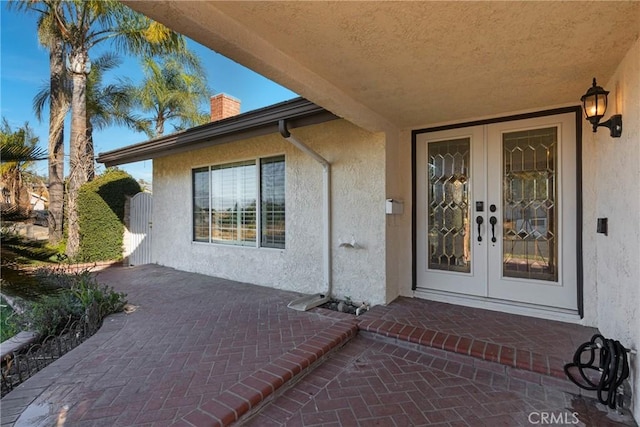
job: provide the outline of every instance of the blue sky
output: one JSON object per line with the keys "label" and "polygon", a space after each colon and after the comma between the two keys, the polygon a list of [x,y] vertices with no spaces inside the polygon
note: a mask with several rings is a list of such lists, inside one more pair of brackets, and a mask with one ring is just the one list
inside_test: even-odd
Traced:
{"label": "blue sky", "polygon": [[[36,13],[24,14],[7,8],[7,2],[0,2],[0,40],[1,44],[0,67],[0,115],[8,120],[12,129],[16,129],[27,121],[40,139],[40,145],[46,148],[48,136],[48,125],[46,121],[38,122],[33,112],[32,103],[34,95],[48,82],[48,52],[39,46],[36,31]],[[208,71],[208,82],[213,94],[222,92],[237,98],[242,102],[241,111],[246,112],[296,97],[296,94],[197,43],[189,40],[189,46],[201,59],[203,64]],[[111,127],[94,133],[95,152],[99,153],[147,140],[146,136],[123,127]],[[107,76],[105,83],[111,78],[126,76],[137,82],[141,79],[142,73],[137,58],[123,57],[123,64]],[[135,177],[151,181],[152,168],[151,161],[146,161],[120,166]],[[36,164],[34,168],[41,175],[47,175],[47,163],[43,161]],[[69,126],[65,130],[65,154],[68,155],[68,144]],[[91,57],[96,57],[102,50],[91,51]],[[98,172],[104,169],[103,165],[99,165]],[[167,133],[171,132],[172,126],[168,126]],[[49,116],[45,111],[44,118]]]}

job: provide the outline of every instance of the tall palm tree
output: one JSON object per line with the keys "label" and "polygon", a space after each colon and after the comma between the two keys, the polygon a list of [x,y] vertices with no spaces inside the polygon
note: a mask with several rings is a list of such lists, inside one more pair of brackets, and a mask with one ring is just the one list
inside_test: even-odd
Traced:
{"label": "tall palm tree", "polygon": [[[37,25],[39,43],[49,50],[49,63],[50,69],[48,106],[49,110],[48,163],[48,176],[49,210],[48,215],[49,241],[55,245],[63,239],[64,197],[64,121],[68,111],[70,97],[66,96],[69,83],[65,66],[65,44],[55,20],[56,13],[60,13],[61,1],[57,0],[34,1],[30,0],[11,0],[9,5],[21,11],[39,13]],[[42,117],[42,107],[36,114],[40,121]]]}
{"label": "tall palm tree", "polygon": [[101,55],[97,60],[92,62],[91,71],[88,76],[87,85],[87,96],[88,136],[92,144],[94,129],[101,130],[109,126],[118,125],[126,126],[134,130],[147,133],[149,127],[147,121],[134,114],[133,109],[135,94],[128,85],[123,84],[121,79],[113,83],[104,86],[103,81],[105,73],[118,67],[122,62],[116,54],[109,52]]}
{"label": "tall palm tree", "polygon": [[94,154],[92,141],[89,136],[87,112],[87,77],[91,69],[90,52],[93,47],[110,40],[115,50],[138,55],[152,55],[186,51],[186,43],[183,37],[163,26],[133,11],[116,0],[67,0],[61,2],[59,8],[51,9],[60,33],[69,49],[68,68],[73,84],[71,103],[70,168],[68,191],[68,230],[67,255],[73,257],[78,253],[79,241],[77,198],[80,186],[94,177]]}
{"label": "tall palm tree", "polygon": [[[95,128],[100,130],[112,125],[122,125],[138,131],[148,133],[148,122],[136,116],[132,112],[133,98],[134,94],[130,86],[119,83],[104,85],[103,80],[105,73],[118,67],[121,63],[120,57],[111,52],[106,52],[94,61],[87,79],[86,97],[87,101],[87,132],[89,140],[93,142],[93,132]],[[36,116],[40,119],[45,108],[50,102],[51,92],[50,85],[46,84],[42,86],[39,92],[34,96],[33,105]],[[70,100],[73,87],[69,84],[64,87],[64,96]]]}
{"label": "tall palm tree", "polygon": [[131,88],[134,102],[133,106],[147,113],[151,113],[150,122],[155,123],[154,129],[147,134],[151,137],[156,137],[164,134],[166,122],[170,120],[178,120],[177,128],[184,128],[203,124],[209,121],[209,116],[198,108],[203,102],[207,101],[209,91],[207,87],[206,74],[195,56],[190,63],[186,63],[176,56],[169,56],[159,61],[150,57],[144,58],[142,62],[145,77],[140,86]]}

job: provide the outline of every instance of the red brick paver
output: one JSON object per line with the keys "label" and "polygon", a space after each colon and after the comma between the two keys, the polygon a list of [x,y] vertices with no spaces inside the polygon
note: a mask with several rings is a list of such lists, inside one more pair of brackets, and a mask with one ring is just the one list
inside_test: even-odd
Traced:
{"label": "red brick paver", "polygon": [[540,425],[540,418],[544,413],[548,422],[552,415],[556,421],[551,425],[610,426],[635,425],[631,420],[614,419],[590,399],[566,392],[567,384],[563,382],[543,387],[540,374],[532,381],[516,378],[506,373],[493,370],[495,364],[440,350],[422,352],[401,347],[393,343],[372,339],[372,335],[363,334],[351,341],[322,365],[305,377],[297,387],[290,389],[245,424],[251,427],[274,426],[421,426],[523,426]]}
{"label": "red brick paver", "polygon": [[448,304],[400,297],[388,306],[377,306],[364,315],[359,325],[360,329],[405,341],[463,354],[521,369],[565,379],[563,368],[564,364],[571,360],[577,347],[590,339],[597,329],[579,325]]}
{"label": "red brick paver", "polygon": [[[114,268],[101,272],[98,279],[128,293],[130,302],[140,306],[133,314],[110,316],[97,334],[2,399],[2,425],[47,426],[217,426],[236,424],[259,426],[415,426],[419,425],[464,426],[532,425],[538,412],[573,420],[574,411],[583,426],[635,425],[627,419],[617,420],[588,398],[577,397],[577,388],[565,380],[553,377],[581,342],[588,340],[595,329],[573,325],[425,301],[401,298],[385,307],[376,307],[359,318],[318,308],[304,313],[285,308],[296,294],[153,266]],[[56,423],[61,416],[66,423]]]}
{"label": "red brick paver", "polygon": [[229,424],[296,375],[357,333],[354,321],[331,319],[318,314],[299,312],[286,307],[297,294],[214,278],[151,265],[131,268],[115,268],[99,273],[98,280],[128,294],[128,301],[140,307],[133,313],[110,316],[97,334],[26,382],[2,400],[2,425],[11,425],[19,416],[18,407],[48,405],[49,411],[34,418],[23,415],[17,425],[51,425],[66,405],[66,423],[73,426],[106,425],[114,426],[147,425],[165,426],[187,422],[197,425]]}

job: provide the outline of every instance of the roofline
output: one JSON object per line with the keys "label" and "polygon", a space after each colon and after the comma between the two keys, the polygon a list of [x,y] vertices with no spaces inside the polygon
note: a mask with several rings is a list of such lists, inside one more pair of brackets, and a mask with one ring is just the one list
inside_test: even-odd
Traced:
{"label": "roofline", "polygon": [[171,155],[250,138],[279,132],[277,123],[281,120],[286,120],[289,128],[294,128],[312,125],[334,120],[339,118],[323,108],[303,98],[299,97],[293,99],[214,122],[209,123],[143,142],[99,154],[96,160],[108,167]]}

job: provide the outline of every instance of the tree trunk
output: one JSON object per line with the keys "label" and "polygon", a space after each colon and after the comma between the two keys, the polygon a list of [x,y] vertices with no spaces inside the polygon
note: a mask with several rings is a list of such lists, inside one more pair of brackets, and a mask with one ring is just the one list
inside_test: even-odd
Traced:
{"label": "tree trunk", "polygon": [[49,232],[49,242],[54,245],[58,244],[63,238],[64,204],[64,122],[68,106],[64,94],[64,58],[63,41],[58,39],[50,48],[50,107],[48,148],[49,202],[48,222]]}
{"label": "tree trunk", "polygon": [[159,116],[157,119],[155,133],[155,137],[160,136],[162,136],[164,133],[164,118],[163,116]]}
{"label": "tree trunk", "polygon": [[72,260],[78,254],[80,242],[79,225],[79,217],[77,201],[80,187],[94,174],[93,158],[87,158],[87,153],[94,150],[88,146],[87,121],[86,87],[88,70],[88,52],[84,49],[73,50],[70,56],[70,70],[72,75],[73,87],[71,106],[72,110],[70,144],[70,171],[68,189],[68,237],[66,253]]}
{"label": "tree trunk", "polygon": [[91,118],[89,114],[87,114],[86,130],[87,136],[87,147],[85,155],[87,159],[91,159],[91,168],[89,172],[87,177],[89,182],[96,178],[95,177],[95,162],[93,161],[94,157],[94,148],[93,131],[93,127],[91,122]]}
{"label": "tree trunk", "polygon": [[22,208],[21,201],[20,192],[21,194],[22,183],[20,167],[20,163],[16,161],[15,167],[11,170],[10,175],[11,197],[13,204],[19,208]]}

